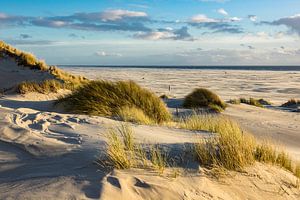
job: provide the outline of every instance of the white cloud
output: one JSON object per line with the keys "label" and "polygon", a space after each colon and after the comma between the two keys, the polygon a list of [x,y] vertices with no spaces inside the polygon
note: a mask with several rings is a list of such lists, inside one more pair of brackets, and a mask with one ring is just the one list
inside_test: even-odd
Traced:
{"label": "white cloud", "polygon": [[104,51],[98,51],[94,53],[96,54],[95,55],[102,57],[114,56],[115,57],[122,57],[122,54],[118,53],[108,53]]}
{"label": "white cloud", "polygon": [[256,22],[257,20],[257,16],[255,15],[248,15],[249,20],[253,22]]}
{"label": "white cloud", "polygon": [[228,19],[233,22],[237,22],[242,20],[242,18],[235,17],[232,17]]}
{"label": "white cloud", "polygon": [[191,22],[196,23],[206,23],[215,22],[219,22],[219,20],[207,17],[207,16],[203,14],[198,14],[200,15],[196,15],[191,18]]}
{"label": "white cloud", "polygon": [[228,16],[229,15],[227,11],[226,11],[222,8],[221,8],[217,10],[218,13],[222,15]]}
{"label": "white cloud", "polygon": [[139,33],[135,35],[136,38],[150,40],[154,40],[167,39],[171,38],[175,36],[173,33],[166,31],[152,31],[154,32],[143,33]]}
{"label": "white cloud", "polygon": [[148,16],[147,13],[143,12],[141,12],[125,10],[117,9],[119,10],[107,10],[103,12],[102,12],[100,17],[102,20],[103,21],[114,21],[122,19],[128,17],[132,18],[137,17],[146,17]]}

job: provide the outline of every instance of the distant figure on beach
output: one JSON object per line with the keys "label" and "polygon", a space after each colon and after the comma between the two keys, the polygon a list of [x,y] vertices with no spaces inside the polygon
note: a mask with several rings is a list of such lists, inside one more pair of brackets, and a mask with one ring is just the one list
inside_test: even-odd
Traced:
{"label": "distant figure on beach", "polygon": [[171,90],[171,85],[169,85],[169,93]]}

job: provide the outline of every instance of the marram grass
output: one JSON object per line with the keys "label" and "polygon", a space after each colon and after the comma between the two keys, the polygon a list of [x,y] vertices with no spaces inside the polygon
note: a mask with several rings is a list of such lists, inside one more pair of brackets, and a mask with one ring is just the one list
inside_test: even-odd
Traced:
{"label": "marram grass", "polygon": [[144,112],[144,111],[139,108],[133,107],[124,106],[123,108],[122,106],[118,112],[118,115],[120,119],[126,122],[130,122],[139,124],[143,124],[148,125],[155,124],[155,122],[148,117]]}
{"label": "marram grass", "polygon": [[164,170],[167,165],[167,162],[165,156],[158,147],[151,146],[148,151],[139,144],[135,142],[134,137],[134,132],[128,124],[123,124],[115,129],[112,129],[108,132],[107,137],[107,143],[106,160],[99,163],[105,163],[107,166],[119,169],[142,168],[152,168],[156,170],[161,174],[162,174]]}
{"label": "marram grass", "polygon": [[133,116],[128,116],[128,109],[132,109],[129,112],[135,109],[133,115],[137,114],[141,119],[141,115],[145,115],[142,120],[149,120],[159,124],[170,120],[171,116],[162,100],[158,98],[155,94],[146,89],[142,88],[132,81],[120,81],[116,82],[104,81],[93,81],[78,88],[71,94],[58,100],[58,103],[63,103],[67,111],[77,114],[83,114],[103,116],[111,116],[116,117],[120,114],[127,119]]}
{"label": "marram grass", "polygon": [[211,91],[207,89],[203,88],[197,88],[191,93],[186,96],[183,103],[183,107],[186,108],[207,108],[212,110],[216,112],[221,112],[226,109],[226,105],[220,98],[220,97]]}
{"label": "marram grass", "polygon": [[[42,82],[30,81],[31,82],[21,83],[17,88],[17,92],[21,91],[20,89],[25,88],[21,92],[26,92],[28,88],[28,92],[33,92],[46,93],[45,89],[50,81],[52,81],[51,85],[52,89],[52,92],[56,92],[55,87],[68,88],[74,88],[80,85],[89,82],[85,77],[72,75],[54,66],[49,66],[42,60],[37,59],[33,54],[26,52],[21,51],[7,44],[0,40],[0,56],[8,57],[15,59],[18,64],[29,69],[42,71],[49,74],[53,75],[53,79]],[[53,84],[56,80],[57,82]]]}

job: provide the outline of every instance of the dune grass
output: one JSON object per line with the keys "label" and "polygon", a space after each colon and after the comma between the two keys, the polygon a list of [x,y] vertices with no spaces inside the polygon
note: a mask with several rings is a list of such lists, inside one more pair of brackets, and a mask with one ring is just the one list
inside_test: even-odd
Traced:
{"label": "dune grass", "polygon": [[139,112],[139,116],[144,115],[144,119],[148,118],[152,121],[158,124],[168,121],[172,118],[166,107],[164,103],[153,93],[146,89],[141,88],[141,87],[132,81],[120,81],[116,82],[104,81],[93,81],[77,89],[71,94],[58,100],[58,103],[63,103],[67,111],[77,114],[83,114],[115,117],[120,115],[120,110],[125,109],[123,108],[135,109],[135,112]]}
{"label": "dune grass", "polygon": [[291,99],[285,103],[280,106],[282,107],[291,107],[300,106],[300,100],[292,99]]}
{"label": "dune grass", "polygon": [[192,130],[203,130],[215,133],[215,136],[206,139],[202,139],[194,144],[196,157],[202,165],[210,167],[221,167],[230,170],[239,171],[248,166],[250,166],[256,161],[275,165],[283,168],[291,172],[299,178],[300,176],[300,165],[294,163],[288,153],[283,150],[279,150],[269,142],[258,143],[250,134],[244,132],[237,123],[227,118],[216,115],[207,115],[201,116],[195,115],[185,119],[180,122],[181,128]]}
{"label": "dune grass", "polygon": [[[201,167],[215,169],[229,170],[241,172],[247,167],[251,166],[256,162],[265,163],[278,166],[292,172],[296,177],[300,178],[300,164],[294,163],[288,154],[284,150],[279,150],[269,142],[258,143],[251,135],[244,132],[237,123],[229,119],[215,115],[207,116],[192,116],[193,126],[188,123],[182,127],[192,130],[206,130],[214,133],[212,137],[199,139],[192,144],[193,148],[188,157],[182,159],[192,159],[194,155]],[[135,142],[134,137],[134,132],[127,124],[108,132],[107,165],[118,169],[141,168],[152,168],[160,174],[164,173],[165,168],[169,167],[174,165],[175,157],[170,156],[167,151],[157,145],[151,145],[147,147],[141,145]],[[183,124],[191,120],[187,119],[179,123]],[[194,162],[194,160],[190,160],[187,162]],[[178,154],[187,156],[186,154],[182,154]],[[200,125],[195,125],[196,122]]]}
{"label": "dune grass", "polygon": [[17,92],[21,94],[25,94],[31,92],[35,92],[45,94],[53,93],[57,93],[60,89],[64,89],[73,90],[74,88],[75,87],[71,84],[66,84],[61,81],[54,79],[50,79],[37,83],[39,82],[24,82],[20,83],[17,87]]}
{"label": "dune grass", "polygon": [[148,125],[155,124],[155,122],[148,117],[142,110],[138,108],[134,107],[123,106],[125,107],[119,108],[121,109],[117,112],[120,119],[126,122],[130,122],[139,124],[143,124]]}
{"label": "dune grass", "polygon": [[217,112],[220,112],[226,109],[226,105],[220,98],[220,97],[211,91],[207,89],[201,88],[197,88],[199,89],[196,89],[191,93],[186,96],[183,103],[183,107],[186,108],[207,108]]}
{"label": "dune grass", "polygon": [[61,88],[71,88],[80,86],[80,85],[88,82],[88,79],[81,76],[75,76],[68,73],[54,66],[49,66],[42,60],[37,59],[32,53],[24,52],[17,49],[7,44],[0,40],[0,54],[4,57],[9,57],[15,59],[18,65],[34,70],[38,70],[53,75],[53,79],[50,84],[49,79],[41,83],[33,81],[28,82],[19,84],[17,92],[21,88],[23,92],[29,91],[30,92],[39,92],[43,93],[47,92],[48,86],[50,85],[52,89],[52,92],[56,92],[56,86],[58,89],[61,85]]}
{"label": "dune grass", "polygon": [[251,98],[247,99],[245,98],[242,98],[238,99],[230,99],[228,102],[228,103],[233,104],[238,104],[242,103],[255,106],[258,107],[263,107],[265,105],[272,105],[272,103],[264,99],[259,99]]}
{"label": "dune grass", "polygon": [[227,102],[231,104],[236,104],[237,105],[241,103],[240,99],[231,99]]}
{"label": "dune grass", "polygon": [[244,98],[240,98],[240,102],[246,104],[258,107],[263,107],[263,106],[260,102],[260,101],[254,98],[250,98],[248,99]]}
{"label": "dune grass", "polygon": [[22,65],[31,69],[39,70],[43,71],[47,71],[48,67],[45,63],[46,62],[37,59],[33,54],[25,52],[23,52],[7,44],[2,41],[0,41],[0,51],[1,53],[16,59],[19,65]]}
{"label": "dune grass", "polygon": [[131,129],[129,127],[121,126],[121,128],[117,129],[118,133],[114,130],[110,130],[107,135],[108,142],[107,153],[108,162],[109,162],[112,167],[119,169],[127,169],[131,168],[136,165],[135,164],[134,146],[133,138]]}
{"label": "dune grass", "polygon": [[111,167],[119,169],[142,168],[151,168],[159,172],[160,175],[164,170],[167,165],[165,154],[160,150],[159,146],[152,146],[148,148],[148,150],[143,147],[139,144],[135,142],[134,137],[134,132],[128,124],[123,124],[115,129],[112,129],[108,132],[107,137],[108,140],[107,145],[106,159],[104,162],[102,161],[99,163],[105,163],[105,165]]}
{"label": "dune grass", "polygon": [[253,164],[254,160],[252,153],[255,143],[253,137],[243,132],[237,123],[224,117],[220,117],[215,115],[209,115],[205,116],[193,116],[187,119],[182,122],[182,127],[187,129],[194,130],[204,130],[218,134],[208,139],[201,139],[199,142],[195,143],[195,151],[197,156],[200,163],[206,166],[216,166],[223,167],[230,170],[240,170],[249,165]]}

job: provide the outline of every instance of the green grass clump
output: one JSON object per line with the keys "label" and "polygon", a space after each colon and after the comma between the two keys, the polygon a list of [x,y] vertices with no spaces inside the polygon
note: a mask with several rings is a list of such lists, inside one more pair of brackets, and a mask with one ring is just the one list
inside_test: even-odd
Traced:
{"label": "green grass clump", "polygon": [[259,100],[252,98],[247,99],[245,98],[240,98],[240,102],[246,104],[258,107],[263,107],[263,106],[260,102]]}
{"label": "green grass clump", "polygon": [[217,112],[223,111],[226,107],[226,105],[220,98],[220,97],[211,91],[207,89],[201,88],[197,88],[199,89],[195,89],[193,92],[186,96],[183,103],[183,107],[188,108],[209,108]]}
{"label": "green grass clump", "polygon": [[131,107],[125,106],[126,107],[122,107],[118,112],[118,117],[119,115],[120,119],[126,122],[131,122],[139,124],[147,124],[145,125],[156,124],[140,109],[135,107]]}
{"label": "green grass clump", "polygon": [[242,103],[255,106],[259,107],[263,107],[263,105],[272,105],[272,103],[264,99],[259,99],[251,98],[247,99],[245,98],[241,98],[239,99],[230,99],[228,102],[231,104],[238,104]]}
{"label": "green grass clump", "polygon": [[241,103],[240,99],[230,99],[228,102],[228,103],[233,104],[240,104]]}
{"label": "green grass clump", "polygon": [[73,85],[69,84],[65,84],[58,80],[52,79],[48,80],[47,80],[37,83],[39,82],[24,82],[20,83],[17,87],[17,92],[21,94],[25,94],[31,92],[35,92],[45,94],[54,93],[58,92],[58,90],[62,89],[66,89],[70,90],[74,89]]}
{"label": "green grass clump", "polygon": [[283,107],[295,107],[300,106],[300,100],[292,99],[289,100],[289,101],[281,105]]}
{"label": "green grass clump", "polygon": [[102,81],[93,81],[89,83],[82,86],[77,89],[71,94],[67,96],[60,99],[57,103],[63,103],[67,111],[78,114],[85,114],[103,116],[118,116],[120,113],[120,109],[128,107],[131,108],[135,108],[139,109],[152,121],[159,124],[170,120],[171,116],[166,107],[164,103],[153,93],[146,89],[141,88],[141,87],[132,81],[120,81],[116,82]]}

